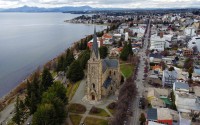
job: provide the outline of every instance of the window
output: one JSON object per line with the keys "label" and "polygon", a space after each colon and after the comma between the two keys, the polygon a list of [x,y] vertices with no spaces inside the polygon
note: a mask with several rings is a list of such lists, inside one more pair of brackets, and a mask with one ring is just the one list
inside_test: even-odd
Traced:
{"label": "window", "polygon": [[95,89],[95,85],[96,84],[92,83],[92,88]]}
{"label": "window", "polygon": [[111,71],[109,73],[111,76]]}
{"label": "window", "polygon": [[115,72],[114,70],[114,74],[115,76]]}

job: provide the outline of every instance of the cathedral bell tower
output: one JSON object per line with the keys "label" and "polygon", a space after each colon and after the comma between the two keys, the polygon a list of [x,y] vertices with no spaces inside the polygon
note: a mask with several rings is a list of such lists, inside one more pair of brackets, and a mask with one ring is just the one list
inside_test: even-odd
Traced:
{"label": "cathedral bell tower", "polygon": [[88,61],[87,81],[87,99],[93,101],[99,101],[101,98],[101,69],[102,69],[100,56],[99,54],[98,45],[97,41],[96,28],[94,28],[93,43],[91,51],[91,56],[89,60]]}

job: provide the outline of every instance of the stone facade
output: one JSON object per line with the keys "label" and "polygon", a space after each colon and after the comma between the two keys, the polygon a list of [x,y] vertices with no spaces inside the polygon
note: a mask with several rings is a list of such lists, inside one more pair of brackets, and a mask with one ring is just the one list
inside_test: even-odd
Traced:
{"label": "stone facade", "polygon": [[93,40],[92,53],[90,58],[88,61],[87,83],[87,95],[86,95],[88,100],[96,101],[100,101],[102,98],[106,97],[111,94],[115,94],[114,93],[119,86],[120,84],[120,71],[119,64],[118,60],[114,59],[100,59],[100,57],[98,49],[97,41],[96,30],[94,33]]}

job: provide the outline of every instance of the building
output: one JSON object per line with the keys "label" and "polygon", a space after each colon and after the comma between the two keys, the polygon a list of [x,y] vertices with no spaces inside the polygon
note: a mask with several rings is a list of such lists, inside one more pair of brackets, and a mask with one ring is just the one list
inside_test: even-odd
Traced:
{"label": "building", "polygon": [[192,47],[196,46],[199,52],[200,50],[200,36],[194,36],[196,37],[192,37],[190,41],[188,43],[188,48],[194,48]]}
{"label": "building", "polygon": [[172,87],[174,82],[176,82],[177,78],[177,71],[175,70],[169,71],[168,69],[163,71],[163,75],[162,80],[163,86],[168,86]]}
{"label": "building", "polygon": [[103,97],[106,97],[111,94],[115,94],[114,93],[119,86],[120,84],[120,74],[119,61],[115,59],[100,59],[100,57],[98,49],[98,44],[97,42],[96,29],[93,36],[93,40],[92,53],[90,58],[88,61],[87,83],[86,90],[87,88],[87,95],[86,95],[88,100],[96,101],[100,101]]}
{"label": "building", "polygon": [[156,108],[158,109],[154,108],[150,108],[152,109],[148,109],[147,114],[147,119],[148,123],[150,121],[159,123],[163,124],[172,125],[173,121],[172,115],[171,114],[168,108]]}
{"label": "building", "polygon": [[188,93],[189,93],[189,85],[187,83],[179,82],[175,82],[173,85],[173,91],[175,92],[179,91],[177,92]]}
{"label": "building", "polygon": [[192,56],[193,54],[193,49],[189,48],[184,48],[182,49],[183,51],[183,56]]}
{"label": "building", "polygon": [[[98,48],[102,46],[103,46],[103,39],[99,38],[97,38],[97,42]],[[92,48],[94,39],[90,40],[87,44],[87,46],[91,49]]]}
{"label": "building", "polygon": [[150,46],[150,50],[153,50],[164,51],[165,45],[165,37],[164,39],[162,35],[160,36],[153,36],[151,39]]}

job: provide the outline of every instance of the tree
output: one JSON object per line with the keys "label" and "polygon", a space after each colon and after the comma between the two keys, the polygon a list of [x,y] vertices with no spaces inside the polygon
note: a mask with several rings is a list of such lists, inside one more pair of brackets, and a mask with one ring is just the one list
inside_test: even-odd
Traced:
{"label": "tree", "polygon": [[22,118],[23,114],[21,109],[20,108],[19,97],[17,96],[15,107],[15,113],[13,119],[13,120],[17,125],[21,125],[22,121]]}
{"label": "tree", "polygon": [[68,72],[67,73],[67,77],[70,81],[74,83],[82,79],[84,76],[83,68],[80,66],[80,62],[78,61],[74,61],[70,66]]}
{"label": "tree", "polygon": [[84,49],[84,53],[83,51],[78,58],[79,63],[80,61],[80,66],[84,68],[86,68],[86,65],[88,61],[90,58],[90,51],[91,50],[87,49],[85,51]]}
{"label": "tree", "polygon": [[66,55],[64,63],[64,69],[66,70],[67,67],[75,60],[74,57],[72,50],[68,49],[67,50]]}
{"label": "tree", "polygon": [[53,105],[52,104],[48,104],[44,103],[46,104],[41,104],[38,108],[36,112],[34,113],[32,123],[34,125],[56,125],[55,121],[54,123],[55,117],[55,112],[56,112]]}
{"label": "tree", "polygon": [[44,68],[42,75],[41,88],[42,86],[41,90],[42,88],[42,91],[44,91],[48,89],[48,87],[50,87],[53,83],[53,79],[51,74],[47,68]]}
{"label": "tree", "polygon": [[66,89],[63,85],[64,84],[58,83],[56,83],[49,87],[47,91],[43,93],[42,98],[41,104],[39,106],[33,116],[33,125],[39,125],[37,124],[44,125],[53,125],[62,124],[66,117],[67,113],[65,106],[67,104]]}
{"label": "tree", "polygon": [[59,72],[60,71],[64,71],[64,56],[63,55],[58,58],[58,59],[56,71]]}
{"label": "tree", "polygon": [[133,55],[132,46],[131,42],[129,42],[128,46],[130,56],[131,55]]}
{"label": "tree", "polygon": [[[61,82],[57,82],[55,83],[48,89],[46,93],[55,93],[55,95],[59,98],[66,104],[67,104],[68,100],[67,102],[67,98],[66,95],[67,91],[63,84],[59,83]],[[43,97],[45,95],[44,93]]]}
{"label": "tree", "polygon": [[189,74],[188,78],[191,79],[192,79],[193,67],[190,67],[188,70],[188,74]]}
{"label": "tree", "polygon": [[146,120],[144,113],[141,113],[140,120],[139,118],[140,124],[141,125],[145,125],[143,124],[147,121]]}
{"label": "tree", "polygon": [[126,61],[128,59],[129,53],[129,48],[127,44],[128,43],[125,43],[121,53],[120,55],[120,59],[123,59],[121,60]]}
{"label": "tree", "polygon": [[108,53],[108,48],[106,46],[102,46],[99,48],[100,58],[102,59],[106,58]]}
{"label": "tree", "polygon": [[187,58],[184,63],[184,68],[188,70],[190,67],[193,67],[193,59],[191,58]]}
{"label": "tree", "polygon": [[35,73],[33,76],[33,79],[30,84],[28,80],[27,83],[27,93],[25,101],[26,106],[29,108],[30,114],[32,114],[36,111],[37,107],[37,106],[41,101],[41,97],[42,93],[39,86],[40,82],[39,77],[40,76]]}

